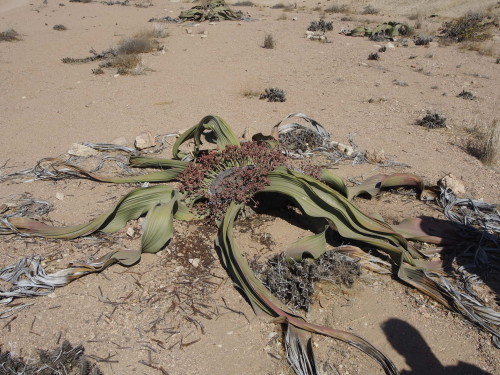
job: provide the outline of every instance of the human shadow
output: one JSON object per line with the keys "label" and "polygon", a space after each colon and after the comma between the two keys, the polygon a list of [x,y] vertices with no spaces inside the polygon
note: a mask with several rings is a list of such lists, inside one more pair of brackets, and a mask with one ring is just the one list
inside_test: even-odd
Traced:
{"label": "human shadow", "polygon": [[399,319],[390,319],[382,324],[382,328],[387,338],[394,349],[405,358],[406,362],[410,369],[401,371],[399,375],[493,375],[476,366],[460,361],[454,366],[443,366],[439,360],[433,353],[429,346],[418,331],[411,325]]}

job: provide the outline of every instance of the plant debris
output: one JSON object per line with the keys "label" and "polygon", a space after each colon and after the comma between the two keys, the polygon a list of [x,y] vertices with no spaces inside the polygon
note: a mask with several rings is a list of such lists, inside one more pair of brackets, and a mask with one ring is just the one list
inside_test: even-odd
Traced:
{"label": "plant debris", "polygon": [[286,97],[285,93],[282,89],[276,88],[266,88],[264,92],[260,95],[259,99],[264,100],[262,99],[267,99],[268,102],[284,102],[286,101]]}
{"label": "plant debris", "polygon": [[478,98],[470,92],[464,90],[458,94],[457,97],[464,98],[462,99],[469,100],[475,100]]}
{"label": "plant debris", "polygon": [[209,0],[203,4],[195,6],[188,10],[180,13],[179,18],[182,21],[193,21],[202,22],[206,20],[211,21],[235,20],[239,20],[243,18],[243,13],[240,11],[234,11],[229,8],[223,0]]}
{"label": "plant debris", "polygon": [[324,20],[325,19],[321,19],[318,21],[311,21],[311,22],[307,29],[309,31],[313,31],[315,32],[320,31],[324,33],[327,31],[332,31],[333,29],[333,22],[329,22]]}
{"label": "plant debris", "polygon": [[446,127],[446,118],[442,116],[437,113],[429,113],[421,119],[416,122],[416,124],[425,127],[429,129],[444,128]]}
{"label": "plant debris", "polygon": [[2,32],[0,32],[0,41],[17,41],[21,40],[20,37],[20,36],[14,29],[10,28]]}
{"label": "plant debris", "polygon": [[494,21],[488,17],[476,12],[469,12],[464,16],[448,22],[445,22],[440,30],[442,38],[456,42],[471,41],[482,41],[491,38],[490,27],[494,26]]}
{"label": "plant debris", "polygon": [[361,268],[358,260],[353,259],[336,251],[329,251],[314,260],[306,259],[299,262],[292,261],[287,262],[284,254],[280,254],[270,259],[265,264],[258,264],[254,261],[252,266],[256,274],[273,295],[277,297],[288,306],[295,310],[299,309],[309,311],[313,302],[314,286],[314,282],[324,281],[344,286],[351,287],[355,281],[361,274]]}
{"label": "plant debris", "polygon": [[39,350],[39,359],[35,361],[20,358],[8,351],[3,352],[0,347],[0,373],[5,375],[10,374],[35,375],[102,375],[103,373],[96,364],[91,362],[84,354],[85,349],[82,345],[72,346],[68,341],[64,341],[61,347],[49,351]]}

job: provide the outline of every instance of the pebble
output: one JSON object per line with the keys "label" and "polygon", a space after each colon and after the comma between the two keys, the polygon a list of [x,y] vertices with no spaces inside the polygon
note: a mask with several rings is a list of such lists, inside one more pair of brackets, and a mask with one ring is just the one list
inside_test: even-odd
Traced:
{"label": "pebble", "polygon": [[60,192],[56,192],[56,196],[55,194],[56,199],[61,200],[63,200],[65,196],[64,195],[64,194]]}
{"label": "pebble", "polygon": [[193,258],[195,259],[191,259],[187,260],[193,265],[193,267],[197,268],[199,266],[200,260],[199,258]]}

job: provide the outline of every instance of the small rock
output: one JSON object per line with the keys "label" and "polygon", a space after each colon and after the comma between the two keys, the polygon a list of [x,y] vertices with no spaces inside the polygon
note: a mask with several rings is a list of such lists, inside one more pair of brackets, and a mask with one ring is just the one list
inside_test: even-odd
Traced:
{"label": "small rock", "polygon": [[188,259],[189,263],[191,263],[193,267],[197,268],[199,266],[200,260],[199,258],[195,258],[193,259]]}
{"label": "small rock", "polygon": [[202,34],[201,36],[202,40],[203,38],[207,38],[209,36],[205,34]]}
{"label": "small rock", "polygon": [[395,47],[395,45],[393,43],[389,42],[384,46],[389,49],[394,49]]}
{"label": "small rock", "polygon": [[347,156],[350,156],[354,154],[354,150],[353,147],[337,142],[331,142],[331,146],[336,148]]}
{"label": "small rock", "polygon": [[81,144],[73,143],[67,153],[72,156],[87,157],[93,156],[98,154],[98,151],[90,147]]}
{"label": "small rock", "polygon": [[135,142],[134,144],[137,149],[140,150],[153,147],[157,144],[154,138],[151,134],[152,133],[146,132],[148,133],[143,133],[139,135],[135,138]]}
{"label": "small rock", "polygon": [[214,22],[209,22],[209,25],[215,26],[217,24]]}
{"label": "small rock", "polygon": [[298,17],[294,17],[293,16],[292,21],[297,21],[298,19]]}
{"label": "small rock", "polygon": [[61,200],[63,200],[65,196],[64,195],[64,194],[60,192],[56,192],[56,196],[55,194],[56,199]]}
{"label": "small rock", "polygon": [[117,145],[124,146],[126,146],[128,143],[125,137],[119,137],[115,139],[110,143]]}
{"label": "small rock", "polygon": [[132,238],[133,236],[134,238],[135,230],[131,227],[129,227],[126,232],[127,235]]}
{"label": "small rock", "polygon": [[452,174],[450,173],[443,177],[438,183],[440,186],[451,189],[457,196],[463,196],[466,192],[464,184],[456,177]]}
{"label": "small rock", "polygon": [[378,150],[373,149],[371,150],[366,151],[365,157],[368,161],[375,163],[382,163],[386,161],[385,153],[383,149]]}
{"label": "small rock", "polygon": [[185,32],[188,34],[192,34],[192,30],[185,28]]}

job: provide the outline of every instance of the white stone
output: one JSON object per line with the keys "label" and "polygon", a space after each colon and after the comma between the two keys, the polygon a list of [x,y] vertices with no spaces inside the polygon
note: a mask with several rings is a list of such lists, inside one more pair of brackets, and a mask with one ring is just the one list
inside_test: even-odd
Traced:
{"label": "white stone", "polygon": [[385,45],[386,47],[386,48],[390,49],[394,49],[395,47],[395,45],[393,43],[389,42]]}
{"label": "white stone", "polygon": [[65,196],[64,195],[64,194],[60,192],[56,192],[56,196],[55,194],[56,199],[61,200],[63,200]]}
{"label": "white stone", "polygon": [[139,135],[135,138],[135,140],[134,144],[137,149],[140,150],[153,147],[157,144],[154,138],[151,134],[152,133],[146,132],[148,133],[143,133]]}
{"label": "white stone", "polygon": [[129,227],[126,232],[127,235],[132,238],[134,236],[135,232],[133,228],[131,227]]}
{"label": "white stone", "polygon": [[439,181],[439,185],[443,186],[443,187],[451,189],[457,196],[463,196],[466,192],[464,184],[456,177],[452,174],[450,173],[445,176]]}
{"label": "white stone", "polygon": [[75,143],[73,143],[67,153],[70,155],[82,157],[86,157],[93,156],[98,154],[98,151],[90,147],[81,144]]}

